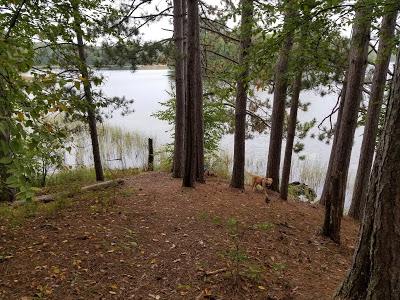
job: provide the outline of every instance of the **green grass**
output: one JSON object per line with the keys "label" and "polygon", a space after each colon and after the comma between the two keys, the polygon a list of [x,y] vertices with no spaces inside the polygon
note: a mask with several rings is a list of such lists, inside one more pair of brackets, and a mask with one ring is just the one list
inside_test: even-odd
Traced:
{"label": "green grass", "polygon": [[[95,173],[94,169],[90,168],[80,167],[81,168],[70,169],[64,170],[60,172],[56,173],[48,178],[47,185],[43,192],[48,193],[53,193],[66,191],[71,192],[76,192],[83,186],[95,183],[96,182]],[[106,180],[108,180],[126,177],[134,176],[142,172],[142,170],[135,168],[121,170],[120,169],[114,170],[109,169],[105,170],[105,174]]]}
{"label": "green grass", "polygon": [[[105,169],[110,168],[114,169],[116,168],[125,169],[133,166],[142,169],[146,169],[148,154],[148,137],[138,132],[128,130],[124,128],[104,124],[98,128],[99,138],[99,143],[102,162]],[[76,165],[86,165],[91,162],[91,148],[87,146],[90,140],[88,131],[82,130],[73,136],[76,147],[74,147],[75,161]],[[153,137],[153,142],[156,149],[157,141]]]}
{"label": "green grass", "polygon": [[72,204],[72,200],[65,198],[59,198],[52,202],[48,203],[28,202],[24,204],[17,206],[11,206],[7,204],[0,204],[0,222],[8,225],[12,227],[17,227],[22,225],[27,219],[35,217],[40,215],[47,217],[56,217],[59,212],[68,207]]}
{"label": "green grass", "polygon": [[247,254],[244,250],[238,249],[231,249],[229,250],[224,252],[224,256],[230,259],[232,262],[237,263],[244,262],[249,260],[249,258]]}
{"label": "green grass", "polygon": [[231,175],[230,167],[232,164],[232,156],[227,152],[222,151],[218,154],[209,156],[205,158],[205,163],[206,169],[212,172],[220,178],[229,179]]}
{"label": "green grass", "polygon": [[201,211],[198,215],[198,219],[202,221],[206,221],[210,219],[210,215],[209,213],[205,211]]}
{"label": "green grass", "polygon": [[[73,199],[67,197],[66,193],[71,194],[77,193],[79,200],[84,201],[87,197],[99,199],[92,209],[95,211],[101,211],[108,210],[113,204],[113,200],[116,192],[114,188],[98,192],[82,193],[79,188],[96,182],[95,177],[95,173],[93,169],[85,168],[75,168],[77,169],[64,170],[49,177],[47,187],[41,190],[40,194],[53,194],[62,193],[55,201],[48,203],[29,202],[16,206],[11,206],[7,203],[0,203],[0,223],[7,224],[13,227],[19,226],[23,224],[25,220],[40,215],[48,217],[56,217],[58,213],[72,204]],[[105,173],[106,179],[113,179],[137,175],[142,171],[138,169],[128,169],[124,170],[107,170]],[[124,189],[120,191],[122,197],[130,197],[136,192],[132,189]]]}
{"label": "green grass", "polygon": [[79,167],[81,168],[70,169],[64,170],[53,175],[49,177],[47,183],[47,187],[54,187],[69,186],[67,187],[76,186],[81,186],[88,183],[92,183],[96,181],[94,169]]}
{"label": "green grass", "polygon": [[3,223],[8,224],[12,227],[18,227],[28,218],[34,217],[37,213],[38,207],[38,203],[28,203],[24,205],[13,207],[5,203],[0,205],[0,222]]}
{"label": "green grass", "polygon": [[279,272],[284,270],[288,267],[283,263],[273,263],[272,265],[272,269],[277,272]]}
{"label": "green grass", "polygon": [[248,264],[245,269],[242,273],[241,275],[245,277],[254,282],[260,282],[262,277],[262,275],[265,271],[265,270],[261,265],[252,263],[254,264]]}
{"label": "green grass", "polygon": [[259,230],[262,231],[268,231],[274,228],[274,224],[268,223],[269,222],[264,222],[262,223],[258,223],[253,225],[253,229]]}
{"label": "green grass", "polygon": [[324,181],[326,173],[327,166],[323,164],[317,160],[305,160],[299,164],[299,181],[306,184],[311,187],[315,192],[319,191]]}
{"label": "green grass", "polygon": [[223,220],[222,219],[220,216],[213,216],[212,219],[212,223],[216,225],[222,225]]}

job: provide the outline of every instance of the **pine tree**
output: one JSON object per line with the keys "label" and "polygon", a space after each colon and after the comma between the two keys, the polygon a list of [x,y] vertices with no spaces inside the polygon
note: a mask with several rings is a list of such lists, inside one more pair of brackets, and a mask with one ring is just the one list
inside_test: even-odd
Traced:
{"label": "pine tree", "polygon": [[271,123],[270,140],[268,154],[266,177],[272,178],[273,182],[270,188],[275,191],[279,191],[279,179],[283,133],[285,110],[288,81],[289,56],[293,45],[293,29],[291,25],[293,14],[293,7],[291,7],[292,3],[290,1],[287,5],[285,19],[283,27],[283,33],[284,37],[281,48],[279,52],[278,59],[275,70],[275,87],[273,101],[273,105]]}
{"label": "pine tree", "polygon": [[375,68],[368,108],[359,161],[357,172],[349,214],[352,217],[359,220],[362,218],[366,195],[368,188],[368,182],[375,150],[376,139],[380,114],[383,101],[389,64],[394,44],[393,40],[396,23],[397,11],[389,11],[383,18],[380,31],[379,47],[377,55]]}
{"label": "pine tree", "polygon": [[248,57],[251,44],[253,22],[253,0],[242,0],[240,3],[242,14],[241,27],[240,25],[241,36],[239,65],[240,71],[236,88],[237,92],[235,110],[235,123],[234,146],[233,169],[231,181],[231,186],[235,188],[244,189],[245,150],[246,121],[247,98],[249,75],[249,64]]}
{"label": "pine tree", "polygon": [[369,38],[371,22],[372,18],[370,8],[366,5],[365,1],[359,0],[356,5],[356,12],[353,27],[349,60],[349,65],[346,78],[347,80],[343,109],[337,134],[337,140],[334,148],[332,148],[331,155],[335,155],[330,171],[327,175],[326,182],[327,186],[323,201],[325,204],[325,218],[323,226],[323,234],[339,244],[340,240],[340,229],[344,206],[345,190],[346,186],[351,153],[354,135],[357,124],[358,113],[361,100],[361,96],[367,61]]}
{"label": "pine tree", "polygon": [[381,138],[370,179],[370,187],[368,192],[359,241],[353,260],[352,267],[336,295],[336,299],[356,300],[361,299],[399,299],[400,291],[400,238],[399,234],[400,222],[400,106],[400,51],[397,57],[395,74],[393,80],[393,91],[388,103],[388,109],[383,134]]}
{"label": "pine tree", "polygon": [[175,81],[176,99],[175,103],[176,107],[175,114],[175,128],[174,147],[173,170],[173,177],[178,178],[182,177],[184,144],[184,105],[185,105],[184,64],[185,55],[184,50],[184,18],[183,3],[186,0],[174,0],[174,31],[175,53]]}

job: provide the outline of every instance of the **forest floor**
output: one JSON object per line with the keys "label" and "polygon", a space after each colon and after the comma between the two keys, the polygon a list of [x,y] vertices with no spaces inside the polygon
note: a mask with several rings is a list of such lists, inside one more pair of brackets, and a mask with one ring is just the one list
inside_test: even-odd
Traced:
{"label": "forest floor", "polygon": [[293,201],[285,202],[270,193],[271,202],[266,204],[262,193],[253,192],[249,187],[244,193],[231,189],[226,181],[210,177],[205,184],[200,184],[194,189],[182,189],[180,180],[172,179],[168,173],[151,172],[127,178],[124,185],[99,192],[87,192],[71,199],[60,199],[52,208],[31,216],[19,224],[0,222],[0,299],[223,299],[330,299],[343,277],[350,264],[359,225],[347,218],[343,221],[342,242],[339,246],[320,236],[319,231],[323,218],[323,209],[317,206]]}

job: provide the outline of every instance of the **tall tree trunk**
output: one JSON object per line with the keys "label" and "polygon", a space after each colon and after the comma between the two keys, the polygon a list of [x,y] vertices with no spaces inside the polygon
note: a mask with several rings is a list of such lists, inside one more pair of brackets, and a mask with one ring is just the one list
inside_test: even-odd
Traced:
{"label": "tall tree trunk", "polygon": [[287,138],[285,150],[285,154],[283,167],[282,174],[282,181],[281,185],[280,194],[282,199],[287,200],[289,180],[291,167],[293,147],[296,130],[297,120],[297,115],[299,103],[299,98],[302,87],[302,70],[298,70],[295,78],[293,84],[290,113],[289,117],[288,126]]}
{"label": "tall tree trunk", "polygon": [[[8,105],[6,90],[6,87],[0,86],[0,101],[2,101],[0,104],[0,125],[2,125],[2,130],[0,130],[0,159],[6,159],[11,157],[11,152],[9,146],[10,140],[11,138],[8,121],[6,121],[10,119],[10,113],[11,109]],[[6,183],[7,179],[9,175],[7,166],[4,164],[0,164],[0,202],[7,201],[13,201],[15,197],[15,193],[14,189],[8,187]]]}
{"label": "tall tree trunk", "polygon": [[[2,128],[0,131],[0,159],[6,158],[11,158],[12,156],[11,150],[9,146],[11,138],[10,125],[7,120],[10,120],[11,118],[12,107],[10,107],[10,102],[7,98],[9,97],[9,87],[7,87],[7,84],[3,78],[2,78],[0,82],[0,124]],[[7,186],[6,182],[10,175],[8,172],[8,168],[4,164],[0,164],[0,202],[5,201],[10,202],[15,200],[16,193],[15,189]],[[4,37],[4,41],[7,41],[10,37],[13,29],[17,24],[23,7],[26,3],[26,1],[22,1],[19,5],[17,10],[10,21],[10,25]]]}
{"label": "tall tree trunk", "polygon": [[387,74],[391,55],[394,43],[393,40],[396,23],[397,10],[384,16],[382,21],[380,33],[379,46],[370,97],[366,121],[360,155],[358,167],[353,194],[352,201],[349,212],[349,215],[354,218],[360,220],[363,213],[369,177],[373,160],[380,113],[382,105]]}
{"label": "tall tree trunk", "polygon": [[343,84],[341,92],[339,96],[340,99],[338,113],[336,123],[334,130],[334,137],[333,142],[331,147],[331,151],[325,180],[319,203],[322,205],[325,205],[326,194],[329,186],[329,180],[335,156],[335,152],[333,150],[336,148],[338,133],[340,129],[340,126],[343,110],[345,98],[347,83],[347,79],[345,78],[343,82]]}
{"label": "tall tree trunk", "polygon": [[356,13],[354,21],[349,59],[349,68],[347,74],[347,80],[344,104],[336,145],[331,154],[335,153],[331,170],[331,174],[327,174],[326,181],[328,185],[325,196],[325,218],[323,226],[323,234],[329,237],[335,242],[340,243],[340,229],[344,206],[346,184],[353,142],[354,134],[357,124],[357,120],[361,97],[367,59],[371,19],[369,8],[365,6],[364,1],[358,1],[356,9]]}
{"label": "tall tree trunk", "polygon": [[279,191],[279,179],[282,143],[285,109],[287,89],[287,84],[288,80],[287,77],[289,57],[293,44],[293,35],[292,30],[287,30],[288,24],[291,20],[292,14],[291,7],[285,18],[284,31],[285,37],[279,53],[278,60],[275,71],[275,88],[273,102],[273,106],[271,122],[271,128],[269,148],[267,166],[266,177],[272,178],[273,182],[270,188],[275,191]]}
{"label": "tall tree trunk", "polygon": [[[196,153],[196,130],[195,126],[196,116],[195,105],[197,93],[197,73],[187,71],[187,75],[185,79],[186,89],[185,114],[184,143],[185,152],[184,161],[183,187],[194,187],[194,183],[196,175],[197,156]],[[196,56],[196,42],[195,38],[196,32],[196,18],[198,18],[198,0],[187,0],[187,11],[188,15],[187,20],[187,63],[186,70],[196,70],[197,59]]]}
{"label": "tall tree trunk", "polygon": [[77,44],[78,52],[80,63],[79,69],[83,79],[83,83],[85,98],[87,102],[87,121],[89,126],[89,130],[91,139],[93,156],[94,161],[94,165],[96,176],[96,181],[104,181],[104,176],[101,159],[100,152],[97,129],[96,122],[96,118],[93,99],[91,90],[91,86],[89,78],[89,74],[86,61],[85,48],[83,40],[83,36],[80,18],[81,20],[78,4],[74,2],[71,2],[74,12],[75,30],[77,38]]}
{"label": "tall tree trunk", "polygon": [[244,189],[245,150],[246,115],[247,101],[247,96],[249,81],[249,67],[248,56],[251,44],[253,20],[253,0],[241,0],[241,11],[242,15],[240,32],[241,30],[241,49],[239,61],[239,67],[241,71],[237,81],[237,90],[235,110],[235,123],[234,146],[233,169],[231,181],[231,186],[235,188]]}
{"label": "tall tree trunk", "polygon": [[200,39],[200,22],[198,5],[196,5],[195,18],[194,20],[195,24],[195,37],[194,35],[195,43],[195,57],[196,59],[194,72],[196,77],[195,106],[195,126],[196,138],[196,180],[201,183],[205,183],[204,174],[204,127],[203,104],[203,97],[202,66],[201,52]]}
{"label": "tall tree trunk", "polygon": [[174,0],[174,30],[175,52],[175,79],[176,101],[175,130],[174,156],[173,159],[173,177],[178,178],[182,177],[183,166],[184,138],[184,105],[185,97],[184,74],[184,13],[182,0]]}
{"label": "tall tree trunk", "polygon": [[353,260],[352,266],[336,295],[336,299],[356,300],[361,299],[399,299],[400,291],[400,234],[399,230],[400,226],[400,118],[400,51],[397,58],[396,69],[394,79],[393,92],[390,98],[386,119],[383,136],[381,137],[370,180],[370,187],[367,197],[359,242]]}

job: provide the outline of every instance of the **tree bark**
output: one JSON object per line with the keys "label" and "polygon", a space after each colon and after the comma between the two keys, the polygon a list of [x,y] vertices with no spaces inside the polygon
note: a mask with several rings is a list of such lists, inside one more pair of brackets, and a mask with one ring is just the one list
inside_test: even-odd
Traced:
{"label": "tree bark", "polygon": [[299,102],[299,98],[302,87],[302,76],[303,72],[300,70],[298,70],[295,78],[293,84],[293,88],[292,92],[290,113],[289,117],[288,126],[287,139],[286,143],[285,152],[284,163],[282,173],[282,181],[281,185],[280,194],[282,199],[287,200],[288,194],[288,189],[292,158],[293,147],[296,130],[297,121],[297,117]]}
{"label": "tree bark", "polygon": [[[5,158],[11,158],[11,152],[9,148],[10,138],[11,137],[7,120],[10,116],[9,111],[10,111],[7,107],[7,100],[5,95],[0,90],[0,99],[4,99],[4,103],[0,104],[0,119],[5,119],[1,123],[5,125],[0,132],[0,159]],[[6,183],[7,179],[9,175],[6,165],[0,163],[0,202],[6,201],[10,202],[15,200],[15,193],[14,189],[8,187]]]}
{"label": "tree bark", "polygon": [[[11,150],[9,146],[11,138],[10,125],[8,122],[11,118],[12,107],[8,98],[8,88],[5,86],[7,85],[4,79],[1,79],[0,84],[0,124],[3,128],[0,131],[0,159],[5,158],[11,158],[12,156]],[[14,201],[16,197],[16,193],[15,189],[7,186],[6,182],[10,175],[9,174],[6,165],[2,164],[0,171],[0,202],[6,201],[10,202]],[[12,30],[16,25],[21,12],[22,7],[25,5],[26,1],[22,1],[18,9],[12,18],[10,25],[4,37],[4,41],[6,41],[10,38]]]}
{"label": "tree bark", "polygon": [[384,132],[380,140],[370,180],[370,187],[366,202],[359,242],[353,260],[352,266],[340,288],[335,296],[336,299],[356,300],[361,299],[399,299],[400,291],[400,230],[400,111],[400,51],[397,58],[396,69],[394,79],[393,92],[390,98],[385,123]]}
{"label": "tree bark", "polygon": [[[184,146],[185,147],[183,185],[185,187],[194,187],[194,183],[196,175],[196,162],[197,158],[196,151],[196,139],[195,122],[196,118],[195,111],[195,105],[197,92],[196,91],[197,87],[196,74],[195,72],[187,72],[186,81],[185,121],[184,138]],[[186,70],[196,70],[196,43],[195,39],[196,31],[196,18],[198,18],[198,0],[187,0],[187,10],[188,14],[187,21],[187,63]]]}
{"label": "tree bark", "polygon": [[154,153],[153,140],[152,138],[148,138],[148,165],[147,170],[150,171],[154,171]]}
{"label": "tree bark", "polygon": [[195,68],[194,70],[196,82],[195,99],[195,121],[196,159],[196,181],[201,183],[205,183],[204,172],[204,126],[203,103],[203,93],[202,70],[202,64],[201,53],[200,38],[199,9],[197,4],[195,8],[194,22],[195,30],[194,40],[195,46]]}
{"label": "tree bark", "polygon": [[271,128],[269,148],[267,166],[266,177],[274,179],[270,189],[275,191],[279,191],[279,179],[281,155],[282,141],[285,110],[287,87],[288,78],[287,77],[289,57],[293,44],[292,30],[286,30],[288,22],[290,22],[291,14],[290,10],[285,17],[284,31],[285,37],[279,53],[278,60],[275,71],[275,89],[273,101],[273,105],[271,123]]}
{"label": "tree bark", "polygon": [[397,10],[384,16],[382,22],[380,33],[379,46],[370,97],[366,121],[357,172],[353,194],[352,201],[348,215],[358,220],[362,218],[368,186],[368,182],[374,155],[379,120],[386,83],[386,79],[392,51],[394,45],[393,40],[396,23]]}
{"label": "tree bark", "polygon": [[237,90],[235,110],[235,122],[234,145],[233,169],[231,181],[231,186],[235,188],[244,189],[245,154],[246,115],[247,103],[247,96],[249,81],[249,67],[248,56],[251,44],[253,20],[253,0],[241,0],[241,11],[242,15],[240,32],[241,30],[241,50],[239,60],[239,67],[241,71],[237,81]]}
{"label": "tree bark", "polygon": [[346,89],[347,85],[347,80],[345,77],[340,95],[339,94],[340,99],[339,108],[335,127],[334,132],[334,137],[331,149],[331,151],[325,180],[319,203],[322,205],[325,205],[326,194],[329,186],[329,181],[330,175],[332,171],[332,167],[334,160],[335,156],[335,152],[333,150],[336,148],[338,133],[340,129],[340,126],[343,110],[345,98]]}
{"label": "tree bark", "polygon": [[184,139],[184,104],[185,100],[184,69],[184,13],[182,0],[174,0],[173,7],[174,5],[174,31],[175,53],[175,79],[176,101],[175,130],[174,156],[173,159],[173,177],[178,178],[182,177],[183,165]]}
{"label": "tree bark", "polygon": [[346,184],[355,130],[357,125],[357,120],[361,97],[367,59],[371,19],[369,8],[366,7],[364,1],[358,1],[356,9],[356,13],[354,21],[349,59],[349,67],[347,75],[347,81],[345,97],[342,115],[336,144],[334,149],[332,149],[331,156],[334,152],[334,158],[331,170],[331,174],[327,174],[326,182],[328,185],[325,196],[325,218],[322,231],[325,236],[329,237],[335,242],[340,243],[340,229],[344,206]]}
{"label": "tree bark", "polygon": [[78,4],[71,3],[74,11],[75,31],[77,38],[77,45],[79,58],[80,62],[79,68],[83,81],[82,79],[84,90],[85,98],[87,102],[87,121],[89,126],[89,130],[91,139],[94,165],[96,176],[96,181],[104,181],[104,176],[101,159],[100,152],[97,129],[96,122],[96,118],[93,99],[91,90],[91,86],[89,78],[89,74],[86,61],[85,49],[80,19],[81,19]]}

